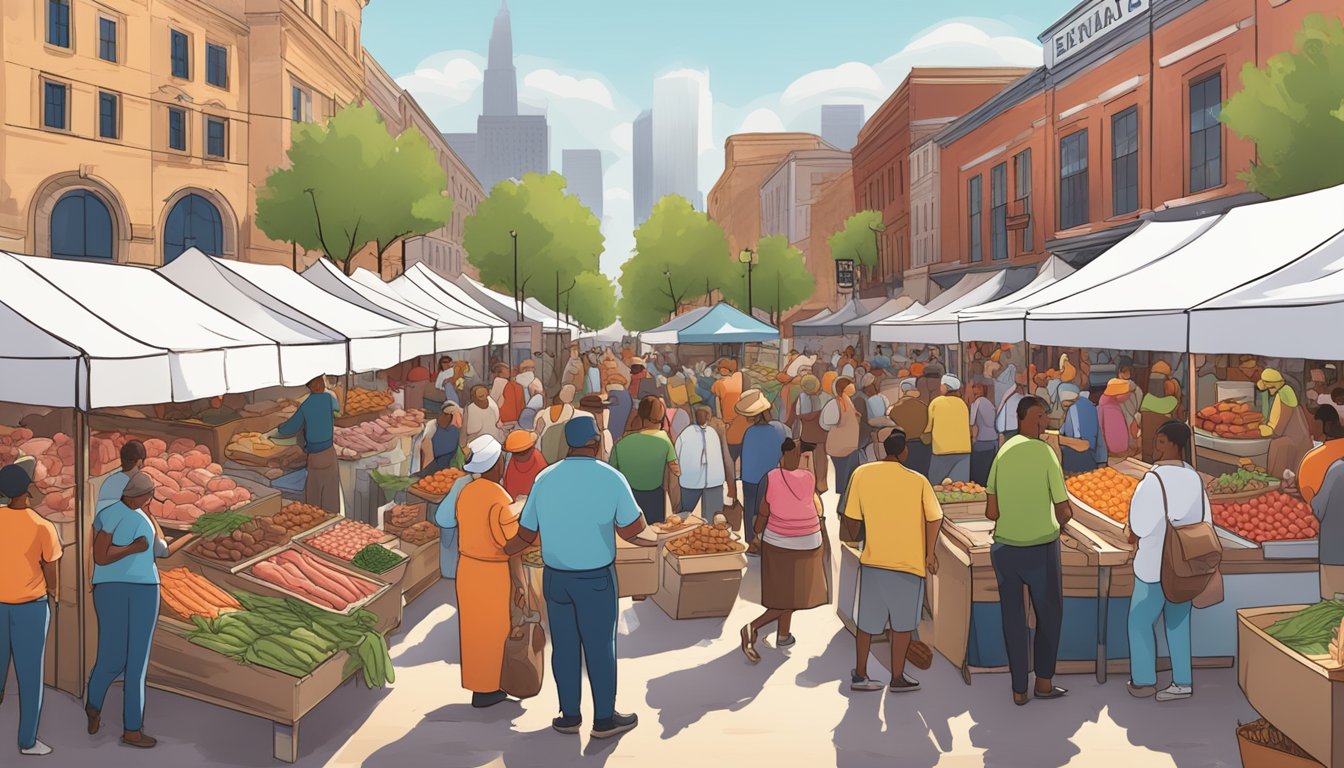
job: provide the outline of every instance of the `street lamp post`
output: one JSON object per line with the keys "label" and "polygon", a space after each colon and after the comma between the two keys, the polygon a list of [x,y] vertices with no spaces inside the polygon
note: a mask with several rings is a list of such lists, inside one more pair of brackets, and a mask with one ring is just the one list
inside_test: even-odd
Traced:
{"label": "street lamp post", "polygon": [[516,321],[521,322],[522,320],[521,301],[520,296],[521,292],[518,283],[518,234],[516,230],[510,230],[509,234],[512,240],[513,252],[513,288],[515,303]]}
{"label": "street lamp post", "polygon": [[743,249],[739,254],[738,261],[747,266],[747,283],[748,315],[753,315],[754,307],[753,296],[752,273],[756,255],[753,249]]}

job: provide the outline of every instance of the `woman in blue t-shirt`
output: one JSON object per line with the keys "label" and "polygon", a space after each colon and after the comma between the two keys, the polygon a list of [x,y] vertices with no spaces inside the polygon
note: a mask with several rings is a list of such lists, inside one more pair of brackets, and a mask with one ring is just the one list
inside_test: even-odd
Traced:
{"label": "woman in blue t-shirt", "polygon": [[158,616],[160,595],[158,569],[154,558],[168,555],[167,545],[158,526],[143,509],[153,496],[155,484],[147,474],[137,472],[130,476],[120,500],[98,510],[93,523],[93,599],[98,622],[97,658],[89,680],[86,707],[89,734],[99,731],[101,710],[109,687],[116,678],[124,674],[122,743],[141,748],[152,748],[157,741],[142,732],[146,676],[152,637]]}

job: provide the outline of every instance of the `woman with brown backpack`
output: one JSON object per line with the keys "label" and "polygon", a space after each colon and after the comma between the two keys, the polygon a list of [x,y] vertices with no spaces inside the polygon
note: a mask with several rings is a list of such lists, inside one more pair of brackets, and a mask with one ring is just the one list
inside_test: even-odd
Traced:
{"label": "woman with brown backpack", "polygon": [[[1211,508],[1203,479],[1187,461],[1192,432],[1185,424],[1171,420],[1160,427],[1154,440],[1155,465],[1141,480],[1130,503],[1129,538],[1136,546],[1133,566],[1135,579],[1128,620],[1131,671],[1128,691],[1141,699],[1155,695],[1159,702],[1189,698],[1193,694],[1190,625],[1192,607],[1216,603],[1221,581],[1217,568],[1221,560],[1221,547],[1211,521]],[[1173,676],[1169,688],[1157,690],[1155,624],[1159,616],[1163,617]]]}

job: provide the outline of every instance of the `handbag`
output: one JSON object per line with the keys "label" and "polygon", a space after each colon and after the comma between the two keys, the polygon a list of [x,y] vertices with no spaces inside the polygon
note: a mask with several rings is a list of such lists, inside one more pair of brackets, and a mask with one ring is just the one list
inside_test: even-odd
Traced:
{"label": "handbag", "polygon": [[531,606],[531,590],[524,588],[527,598],[527,607],[520,624],[512,628],[506,641],[504,658],[501,673],[501,690],[515,698],[525,699],[537,696],[544,682],[545,672],[544,654],[546,642],[545,631],[541,625],[541,616]]}
{"label": "handbag", "polygon": [[1160,581],[1164,595],[1172,603],[1192,602],[1197,598],[1216,601],[1199,607],[1215,604],[1222,597],[1209,592],[1215,577],[1218,581],[1217,591],[1221,592],[1221,580],[1219,570],[1222,558],[1222,546],[1214,526],[1201,517],[1200,522],[1177,527],[1171,521],[1166,490],[1160,476],[1153,472],[1162,494],[1166,532],[1162,554]]}

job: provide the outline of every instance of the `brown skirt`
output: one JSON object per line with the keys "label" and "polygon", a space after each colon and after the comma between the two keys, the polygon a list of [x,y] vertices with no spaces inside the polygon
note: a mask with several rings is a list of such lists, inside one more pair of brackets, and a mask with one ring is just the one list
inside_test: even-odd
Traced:
{"label": "brown skirt", "polygon": [[821,606],[828,602],[824,568],[823,551],[821,547],[810,550],[793,550],[775,546],[761,540],[761,601],[764,608],[778,610],[802,610]]}

